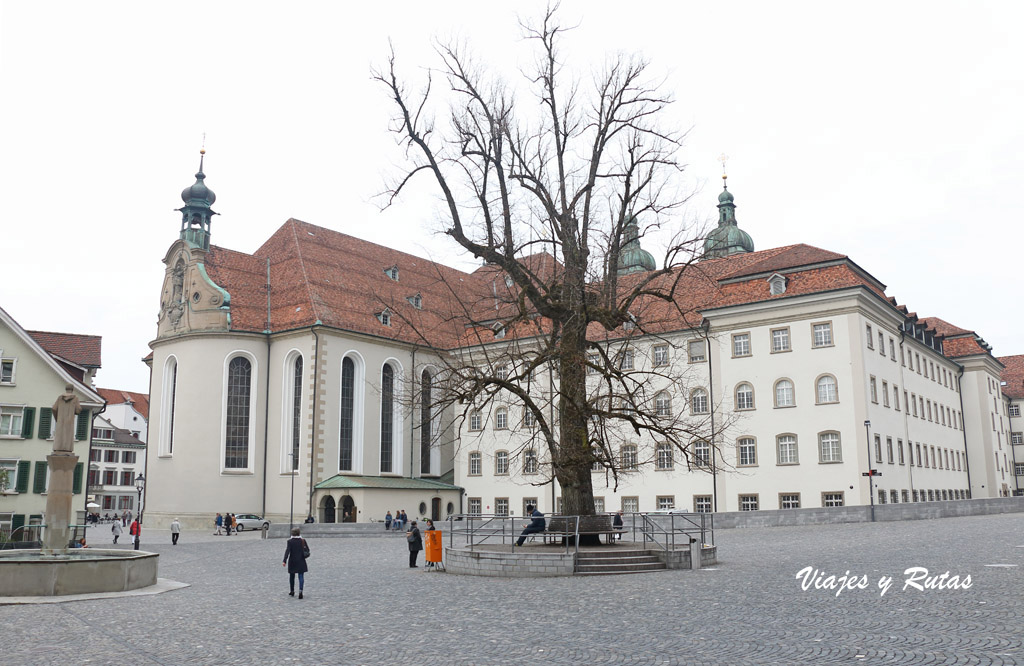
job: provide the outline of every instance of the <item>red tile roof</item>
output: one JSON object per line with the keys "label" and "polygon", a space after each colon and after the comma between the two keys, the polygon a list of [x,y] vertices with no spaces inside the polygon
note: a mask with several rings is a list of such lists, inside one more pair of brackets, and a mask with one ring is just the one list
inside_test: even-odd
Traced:
{"label": "red tile roof", "polygon": [[142,416],[148,420],[149,402],[149,396],[142,393],[102,388],[98,388],[97,391],[110,405],[130,403]]}
{"label": "red tile roof", "polygon": [[1003,394],[1014,399],[1019,399],[1024,398],[1024,355],[1014,355],[1016,356],[999,357],[998,359],[1005,367],[1001,374],[1001,379],[1005,384],[1002,388]]}
{"label": "red tile roof", "polygon": [[27,333],[46,351],[54,356],[80,366],[88,368],[101,368],[101,336],[35,331],[28,330]]}

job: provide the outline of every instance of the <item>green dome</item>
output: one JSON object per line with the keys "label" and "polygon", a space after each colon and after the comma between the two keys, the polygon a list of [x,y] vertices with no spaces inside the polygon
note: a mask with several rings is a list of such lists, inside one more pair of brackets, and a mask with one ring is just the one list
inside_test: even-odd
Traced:
{"label": "green dome", "polygon": [[637,272],[649,271],[657,268],[656,262],[652,254],[641,248],[639,240],[638,221],[633,216],[626,225],[623,231],[623,243],[618,257],[617,270],[618,275],[624,275]]}
{"label": "green dome", "polygon": [[718,226],[708,236],[704,244],[704,255],[710,257],[720,257],[740,253],[754,251],[754,244],[749,234],[733,225]]}
{"label": "green dome", "polygon": [[734,198],[732,194],[725,188],[718,198],[720,203],[733,202]]}

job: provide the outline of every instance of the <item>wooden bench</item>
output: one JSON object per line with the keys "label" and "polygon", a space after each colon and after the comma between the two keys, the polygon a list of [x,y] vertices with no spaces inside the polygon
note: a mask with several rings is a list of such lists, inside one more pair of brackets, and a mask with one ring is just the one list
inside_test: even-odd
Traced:
{"label": "wooden bench", "polygon": [[[609,535],[609,542],[613,535],[619,534],[620,530],[615,529],[612,524],[613,516],[609,515],[594,515],[590,516],[579,516],[578,535]],[[572,538],[577,531],[576,521],[575,517],[554,516],[547,519],[547,526],[544,535],[546,542],[568,538]]]}

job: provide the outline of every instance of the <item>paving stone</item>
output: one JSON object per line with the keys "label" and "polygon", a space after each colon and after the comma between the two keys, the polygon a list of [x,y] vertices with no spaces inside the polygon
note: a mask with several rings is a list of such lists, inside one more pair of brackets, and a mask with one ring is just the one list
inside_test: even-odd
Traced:
{"label": "paving stone", "polygon": [[[187,588],[158,595],[31,606],[0,606],[4,664],[415,664],[717,664],[758,666],[808,664],[1024,664],[1020,620],[1024,615],[1023,569],[985,567],[991,563],[1024,564],[1024,549],[1017,548],[1024,533],[1024,514],[1006,514],[920,521],[720,530],[716,535],[720,563],[700,571],[676,570],[629,576],[506,578],[454,575],[409,569],[404,541],[381,538],[312,539],[305,600],[287,597],[287,574],[280,564],[285,541],[260,539],[258,532],[226,537],[187,531],[175,547],[166,533],[147,531],[142,547],[161,553],[160,577],[191,584]],[[969,590],[903,590],[904,569],[917,566],[973,578]],[[869,590],[801,590],[795,574],[806,565],[833,575],[868,574]],[[882,575],[893,577],[893,586],[883,597],[875,584]],[[101,525],[95,545],[104,543]]]}

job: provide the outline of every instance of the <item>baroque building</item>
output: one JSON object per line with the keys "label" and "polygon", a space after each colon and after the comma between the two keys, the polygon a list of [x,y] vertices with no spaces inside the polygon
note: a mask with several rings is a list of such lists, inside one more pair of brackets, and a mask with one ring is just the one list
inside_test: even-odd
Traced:
{"label": "baroque building", "polygon": [[[465,306],[491,302],[500,322],[499,291],[513,286],[489,265],[468,273],[291,218],[251,255],[210,244],[213,193],[206,185],[201,161],[195,184],[184,190],[181,231],[166,253],[157,337],[152,343],[151,430],[146,515],[160,524],[175,516],[187,524],[207,525],[216,511],[256,511],[276,521],[311,514],[317,521],[380,520],[388,509],[441,519],[452,513],[518,514],[533,503],[546,512],[559,511],[559,490],[530,414],[512,391],[501,391],[484,405],[462,404],[439,394],[444,368],[473,365],[501,377],[523,377],[523,389],[553,405],[557,389],[551,372],[517,372],[517,352],[529,348],[531,333],[494,327],[471,332]],[[703,259],[679,273],[675,301],[642,303],[632,320],[613,332],[594,331],[588,366],[614,362],[620,371],[655,377],[643,388],[657,417],[694,425],[684,452],[652,436],[618,432],[614,449],[595,453],[593,484],[597,511],[738,511],[898,502],[922,502],[1008,495],[1018,489],[1011,393],[1000,384],[1009,364],[996,359],[981,336],[934,317],[920,317],[887,293],[888,287],[845,255],[801,244],[756,251],[749,235],[738,227],[733,194],[725,187],[719,199],[719,224],[704,242]],[[631,220],[617,265],[624,284],[655,268]],[[613,409],[637,408],[601,394],[595,371],[592,394]],[[557,265],[549,255],[534,255],[523,260],[539,267]]]}

